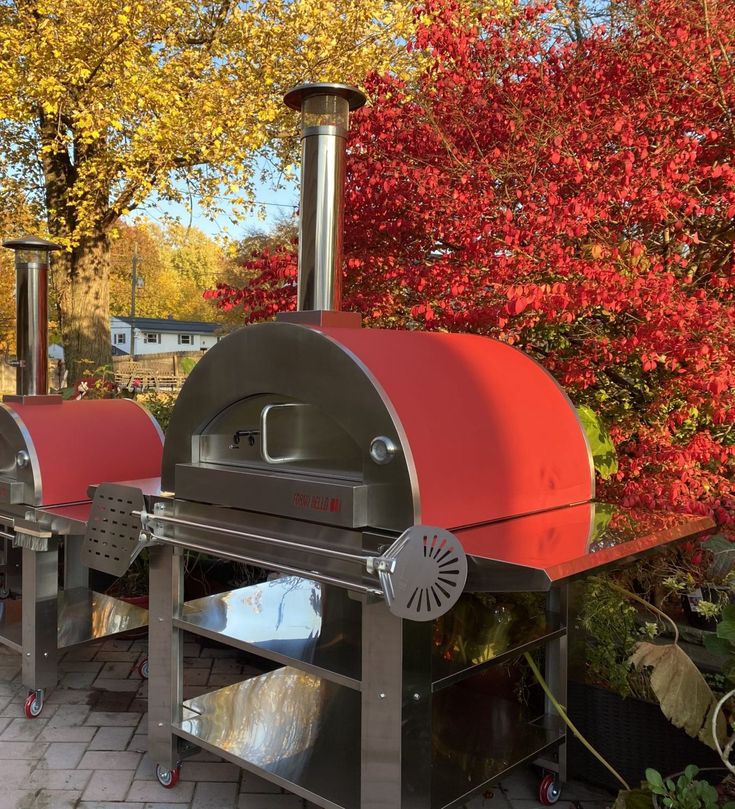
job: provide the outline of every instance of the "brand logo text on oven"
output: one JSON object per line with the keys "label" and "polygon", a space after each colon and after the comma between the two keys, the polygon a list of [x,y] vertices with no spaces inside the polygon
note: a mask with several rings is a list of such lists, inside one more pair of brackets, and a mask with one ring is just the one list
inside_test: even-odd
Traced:
{"label": "brand logo text on oven", "polygon": [[293,505],[298,508],[322,512],[340,513],[341,509],[341,498],[318,495],[312,495],[300,492],[296,492],[293,496]]}

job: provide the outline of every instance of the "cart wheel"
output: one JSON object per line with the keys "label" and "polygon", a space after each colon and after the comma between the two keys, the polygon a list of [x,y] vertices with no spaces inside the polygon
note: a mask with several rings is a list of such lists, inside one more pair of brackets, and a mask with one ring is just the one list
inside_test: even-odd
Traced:
{"label": "cart wheel", "polygon": [[41,714],[44,703],[44,693],[42,689],[29,692],[24,704],[24,712],[27,719],[37,718]]}
{"label": "cart wheel", "polygon": [[167,769],[157,764],[156,771],[156,777],[158,781],[164,788],[171,789],[177,785],[179,778],[180,770],[179,766],[173,769]]}
{"label": "cart wheel", "polygon": [[5,599],[9,597],[10,593],[10,588],[6,586],[2,586],[1,588],[0,586],[0,599]]}
{"label": "cart wheel", "polygon": [[143,679],[149,679],[149,661],[146,656],[139,664],[137,668],[140,675]]}
{"label": "cart wheel", "polygon": [[538,795],[540,803],[545,806],[550,806],[554,804],[559,800],[561,793],[561,787],[555,775],[550,773],[543,776],[540,782]]}

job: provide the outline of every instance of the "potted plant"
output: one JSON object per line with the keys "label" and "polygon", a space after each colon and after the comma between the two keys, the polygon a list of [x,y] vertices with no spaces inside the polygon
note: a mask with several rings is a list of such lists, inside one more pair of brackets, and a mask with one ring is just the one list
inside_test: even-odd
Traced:
{"label": "potted plant", "polygon": [[[631,657],[632,667],[649,669],[651,673],[651,686],[659,701],[662,711],[671,722],[713,749],[717,753],[721,766],[701,771],[691,764],[675,775],[664,778],[657,769],[646,768],[644,781],[639,789],[624,789],[618,795],[613,809],[643,809],[652,805],[657,809],[735,809],[735,765],[731,762],[735,741],[733,720],[726,721],[725,713],[732,713],[735,688],[723,694],[715,694],[678,644],[678,636],[675,628],[674,641],[669,644],[639,643]],[[722,619],[717,626],[717,633],[709,645],[724,657],[723,674],[735,683],[735,605],[727,605],[722,612]]]}
{"label": "potted plant", "polygon": [[[592,744],[633,785],[644,780],[644,768],[648,766],[665,773],[681,772],[689,763],[710,768],[721,764],[717,753],[696,738],[692,738],[682,726],[673,727],[661,709],[659,697],[651,684],[656,669],[643,661],[633,669],[629,662],[637,650],[645,650],[653,657],[656,650],[677,646],[667,667],[665,659],[654,679],[656,687],[662,692],[661,680],[685,672],[696,681],[703,694],[711,692],[694,665],[676,644],[659,645],[662,628],[660,613],[650,620],[641,612],[643,598],[621,587],[611,576],[600,576],[587,581],[576,593],[577,609],[573,619],[569,694],[568,699],[570,717]],[[570,775],[614,790],[620,787],[617,780],[573,737],[569,743]],[[662,568],[671,560],[660,560],[629,574],[625,583],[646,590],[649,582],[660,581]]]}
{"label": "potted plant", "polygon": [[650,768],[646,769],[646,785],[652,794],[652,803],[655,809],[735,809],[735,801],[732,801],[734,784],[728,782],[728,771],[723,768],[713,768],[701,771],[695,765],[688,765],[683,772],[664,779],[657,770]]}

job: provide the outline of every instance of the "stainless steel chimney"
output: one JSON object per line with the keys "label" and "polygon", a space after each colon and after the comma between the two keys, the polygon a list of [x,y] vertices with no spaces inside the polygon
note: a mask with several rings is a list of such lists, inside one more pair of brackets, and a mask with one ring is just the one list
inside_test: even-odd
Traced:
{"label": "stainless steel chimney", "polygon": [[325,83],[300,85],[288,91],[284,98],[286,105],[301,112],[302,138],[302,161],[299,236],[298,310],[318,310],[337,311],[341,308],[345,151],[345,141],[349,126],[349,113],[363,106],[367,98],[362,92],[348,85]]}
{"label": "stainless steel chimney", "polygon": [[34,236],[24,236],[18,239],[5,241],[2,246],[15,251],[16,293],[16,393],[21,396],[47,395],[48,389],[48,273],[50,251],[62,249],[60,245]]}

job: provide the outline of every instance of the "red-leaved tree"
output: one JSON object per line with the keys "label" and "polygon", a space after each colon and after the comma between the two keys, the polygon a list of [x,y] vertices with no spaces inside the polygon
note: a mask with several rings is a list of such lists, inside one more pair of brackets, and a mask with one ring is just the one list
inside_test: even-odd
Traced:
{"label": "red-leaved tree", "polygon": [[[579,402],[606,416],[618,449],[621,470],[605,484],[605,495],[629,504],[714,514],[723,526],[735,525],[735,265],[732,252],[735,235],[735,3],[728,0],[620,0],[615,5],[616,27],[595,29],[578,42],[556,40],[546,7],[517,7],[510,16],[489,15],[469,22],[452,0],[433,0],[419,11],[433,21],[420,29],[414,46],[432,51],[434,59],[412,92],[390,77],[373,77],[367,86],[373,105],[355,115],[350,144],[346,233],[346,308],[362,311],[369,325],[476,332],[513,343],[540,359]],[[255,278],[244,290],[222,287],[211,293],[223,308],[243,307],[245,320],[256,321],[293,306],[294,254],[286,251],[258,256],[250,265]]]}

